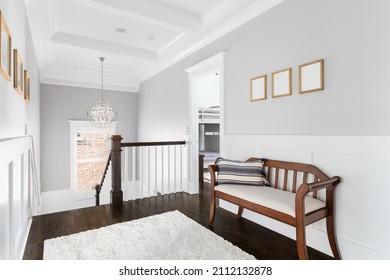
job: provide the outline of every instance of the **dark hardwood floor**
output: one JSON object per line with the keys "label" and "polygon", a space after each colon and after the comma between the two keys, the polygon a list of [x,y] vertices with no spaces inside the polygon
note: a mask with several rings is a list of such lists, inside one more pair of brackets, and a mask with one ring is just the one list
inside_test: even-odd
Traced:
{"label": "dark hardwood floor", "polygon": [[[44,240],[89,230],[113,224],[132,220],[169,211],[177,210],[181,212],[235,245],[259,259],[274,260],[291,260],[298,259],[295,241],[263,227],[244,218],[238,218],[233,214],[221,208],[217,209],[215,220],[213,227],[209,228],[207,224],[209,209],[210,192],[207,182],[199,195],[191,195],[184,193],[180,193],[139,200],[124,202],[122,209],[116,209],[109,205],[104,205],[38,216],[33,217],[32,223],[25,250],[23,260],[41,260],[43,256],[43,246]],[[326,260],[333,258],[309,247],[308,249],[310,259]]]}

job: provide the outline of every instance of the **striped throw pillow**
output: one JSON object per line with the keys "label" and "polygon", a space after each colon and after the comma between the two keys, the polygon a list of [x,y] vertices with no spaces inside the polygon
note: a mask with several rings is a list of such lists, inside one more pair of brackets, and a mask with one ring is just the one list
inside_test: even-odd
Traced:
{"label": "striped throw pillow", "polygon": [[260,159],[252,161],[246,161],[230,160],[218,157],[215,163],[218,167],[217,184],[240,184],[262,186],[270,186],[270,184],[265,177],[263,166],[264,164],[264,160]]}

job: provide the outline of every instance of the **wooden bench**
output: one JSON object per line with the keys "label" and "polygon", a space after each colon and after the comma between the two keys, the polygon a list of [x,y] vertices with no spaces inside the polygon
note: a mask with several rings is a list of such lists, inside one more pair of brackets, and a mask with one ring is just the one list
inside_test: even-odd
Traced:
{"label": "wooden bench", "polygon": [[[340,177],[336,176],[330,178],[313,165],[300,163],[289,162],[267,159],[264,163],[264,169],[266,178],[272,186],[257,186],[230,184],[218,184],[217,180],[218,165],[209,165],[209,169],[211,176],[211,200],[209,220],[209,226],[213,224],[216,210],[217,198],[230,202],[239,206],[237,216],[241,217],[244,208],[248,209],[274,219],[292,226],[296,228],[296,239],[298,255],[299,259],[308,259],[306,240],[306,226],[326,217],[327,234],[331,249],[335,259],[341,259],[335,236],[334,227],[334,210],[333,203],[334,189],[340,181]],[[259,160],[256,158],[250,158],[248,161]]]}

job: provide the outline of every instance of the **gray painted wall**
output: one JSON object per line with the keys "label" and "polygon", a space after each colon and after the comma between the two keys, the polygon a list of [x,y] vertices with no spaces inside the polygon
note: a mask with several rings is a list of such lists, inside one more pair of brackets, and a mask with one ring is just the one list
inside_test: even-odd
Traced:
{"label": "gray painted wall", "polygon": [[138,141],[159,141],[182,140],[188,125],[188,85],[187,76],[182,67],[175,66],[168,69],[158,75],[147,82],[141,84],[141,88],[138,99]]}
{"label": "gray painted wall", "polygon": [[[390,38],[387,34],[390,26],[390,2],[383,0],[373,1],[335,0],[289,0],[284,2],[150,79],[142,83],[139,98],[139,117],[138,134],[139,140],[178,139],[184,134],[189,123],[188,112],[188,80],[185,69],[221,51],[226,52],[225,63],[225,134],[294,134],[329,135],[390,135],[388,103],[390,105],[390,85],[387,81],[387,68],[390,62]],[[298,91],[298,65],[321,58],[325,59],[325,91],[300,95]],[[291,66],[293,70],[293,95],[281,98],[271,98],[271,73]],[[268,74],[268,97],[267,101],[249,102],[250,78],[264,74]]]}
{"label": "gray painted wall", "polygon": [[[42,191],[46,191],[70,188],[70,129],[69,120],[87,120],[86,113],[88,108],[95,103],[96,100],[100,98],[100,90],[43,84],[41,87],[41,116],[42,138]],[[118,114],[118,120],[116,132],[124,137],[124,141],[137,141],[137,94],[124,92],[110,91],[104,91],[104,98],[111,104]]]}
{"label": "gray painted wall", "polygon": [[[16,92],[13,87],[13,74],[10,81],[6,81],[4,77],[0,74],[0,139],[21,136],[27,134],[33,136],[38,176],[40,168],[40,77],[37,60],[23,1],[0,1],[0,8],[6,21],[12,37],[12,48],[18,49],[21,55],[24,65],[24,69],[28,70],[30,78],[30,89],[31,101],[28,103],[25,102],[23,97]],[[27,131],[24,130],[27,126]]]}

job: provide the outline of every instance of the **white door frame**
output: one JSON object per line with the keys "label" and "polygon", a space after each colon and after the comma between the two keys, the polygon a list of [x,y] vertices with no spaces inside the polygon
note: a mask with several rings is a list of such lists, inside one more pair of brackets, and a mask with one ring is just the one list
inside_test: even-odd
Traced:
{"label": "white door frame", "polygon": [[220,87],[219,85],[220,107],[220,153],[224,154],[223,148],[224,133],[224,59],[225,53],[221,52],[201,62],[184,70],[188,73],[189,79],[189,121],[190,119],[189,128],[189,178],[190,184],[189,191],[191,194],[199,192],[199,155],[199,149],[198,114],[196,90],[195,84],[196,80],[212,72],[218,71],[220,80],[219,78]]}

